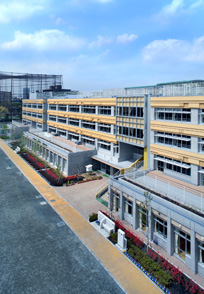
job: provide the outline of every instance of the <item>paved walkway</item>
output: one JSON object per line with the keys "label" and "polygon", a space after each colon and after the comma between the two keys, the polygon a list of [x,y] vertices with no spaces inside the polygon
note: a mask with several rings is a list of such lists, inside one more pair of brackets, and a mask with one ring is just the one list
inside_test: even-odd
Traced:
{"label": "paved walkway", "polygon": [[78,236],[85,245],[89,248],[116,280],[127,293],[133,293],[144,294],[150,293],[152,294],[160,292],[153,283],[146,278],[138,269],[105,238],[99,234],[87,220],[69,204],[39,175],[25,162],[16,154],[0,139],[0,147],[22,172],[35,187],[43,196],[68,225]]}

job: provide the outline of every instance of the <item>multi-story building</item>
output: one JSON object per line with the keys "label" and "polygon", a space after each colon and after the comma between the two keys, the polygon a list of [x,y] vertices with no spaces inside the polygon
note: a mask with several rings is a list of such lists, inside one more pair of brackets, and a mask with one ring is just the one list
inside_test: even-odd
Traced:
{"label": "multi-story building", "polygon": [[47,129],[47,123],[46,119],[47,115],[46,113],[47,103],[46,99],[25,99],[24,101],[23,99],[22,114],[22,122],[27,125],[31,126],[32,128],[39,129],[43,131],[46,131]]}
{"label": "multi-story building", "polygon": [[[154,241],[171,255],[174,255],[188,265],[193,272],[204,276],[204,148],[204,80],[158,84],[154,86],[113,89],[95,92],[84,92],[74,96],[44,98],[40,100],[23,100],[23,122],[32,126],[37,132],[29,132],[25,134],[27,144],[30,149],[36,139],[40,144],[41,156],[53,165],[61,164],[64,173],[69,175],[84,170],[86,164],[92,164],[94,169],[99,169],[113,176],[109,180],[109,208],[117,214],[121,219],[126,221],[136,230],[143,232],[150,242]],[[40,113],[43,117],[35,117]],[[114,175],[118,170],[121,174]],[[41,113],[35,111],[43,109]]]}

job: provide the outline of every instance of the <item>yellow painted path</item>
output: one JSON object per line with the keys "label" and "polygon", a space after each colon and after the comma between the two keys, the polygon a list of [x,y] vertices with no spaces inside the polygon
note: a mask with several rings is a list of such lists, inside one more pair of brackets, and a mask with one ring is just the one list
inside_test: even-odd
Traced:
{"label": "yellow painted path", "polygon": [[[0,139],[0,147],[21,171],[35,187],[39,192],[49,203],[53,208],[62,218],[88,248],[89,248],[127,293],[142,294],[152,293],[151,294],[161,293],[162,292],[142,274],[134,265],[105,238],[93,228],[93,226],[85,219],[72,207],[39,175],[19,156],[7,145]],[[54,199],[56,202],[49,202]]]}

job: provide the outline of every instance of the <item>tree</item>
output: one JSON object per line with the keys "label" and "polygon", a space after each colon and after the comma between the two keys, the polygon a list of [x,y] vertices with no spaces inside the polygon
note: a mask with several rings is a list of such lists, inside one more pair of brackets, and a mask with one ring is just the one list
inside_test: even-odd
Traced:
{"label": "tree", "polygon": [[0,120],[5,120],[7,115],[8,115],[9,112],[8,108],[4,107],[5,106],[0,106]]}
{"label": "tree", "polygon": [[145,199],[144,204],[144,208],[148,209],[147,210],[147,221],[148,225],[147,240],[147,251],[148,253],[149,243],[149,234],[150,230],[148,229],[150,229],[151,215],[151,202],[153,198],[151,194],[151,192],[147,191],[145,191],[144,194]]}
{"label": "tree", "polygon": [[58,177],[58,182],[60,182],[62,180],[63,176],[62,170],[60,165],[57,165],[56,172],[56,173]]}
{"label": "tree", "polygon": [[7,134],[8,128],[7,124],[3,124],[2,129],[3,134]]}

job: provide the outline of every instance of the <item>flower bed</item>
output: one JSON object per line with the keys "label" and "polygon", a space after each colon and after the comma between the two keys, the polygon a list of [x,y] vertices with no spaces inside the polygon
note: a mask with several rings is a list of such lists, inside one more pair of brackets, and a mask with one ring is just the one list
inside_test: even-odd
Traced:
{"label": "flower bed", "polygon": [[39,170],[45,168],[44,164],[37,160],[37,159],[27,152],[23,152],[25,153],[21,153],[21,155],[25,160],[29,162],[29,164],[33,166],[36,170]]}
{"label": "flower bed", "polygon": [[39,170],[39,173],[49,181],[51,185],[56,186],[61,186],[63,185],[64,177],[58,178],[60,177],[56,174],[54,169],[51,169],[41,170],[45,168],[45,165],[40,161],[41,160],[36,158],[28,152],[24,152],[20,154],[25,160],[29,162],[29,164],[33,166],[36,170]]}
{"label": "flower bed", "polygon": [[144,253],[141,249],[136,246],[131,246],[133,245],[129,244],[128,254],[136,260],[140,265],[146,269],[146,271],[162,284],[165,287],[169,287],[172,283],[172,278],[170,274],[164,270],[162,268],[158,263],[154,261]]}
{"label": "flower bed", "polygon": [[59,179],[59,177],[52,171],[48,169],[44,170],[41,170],[39,171],[41,175],[47,179],[50,183],[51,185],[56,186],[62,186],[63,184],[63,179]]}
{"label": "flower bed", "polygon": [[[149,257],[155,261],[165,270],[172,276],[173,281],[175,284],[175,285],[172,290],[172,293],[185,293],[200,294],[204,294],[204,290],[199,287],[193,280],[191,280],[187,277],[176,267],[167,260],[162,257],[159,253],[154,251],[150,249],[148,252]],[[178,290],[174,290],[174,288],[176,289],[180,289]]]}
{"label": "flower bed", "polygon": [[[116,226],[116,229],[120,229],[124,231],[125,235],[128,240],[128,252],[126,255],[138,266],[155,282],[165,291],[172,294],[182,294],[186,293],[195,294],[204,294],[204,290],[197,285],[193,280],[191,280],[169,261],[162,256],[150,248],[147,255],[142,249],[145,245],[141,239],[134,234],[125,228],[121,222],[116,220],[115,222]],[[109,218],[114,221],[108,214],[100,210],[103,214]],[[168,287],[168,290],[161,286]]]}
{"label": "flower bed", "polygon": [[116,220],[115,222],[117,230],[118,229],[120,229],[125,232],[125,237],[128,239],[139,248],[141,248],[145,245],[144,244],[138,236],[136,236],[136,235],[125,228],[122,223]]}

